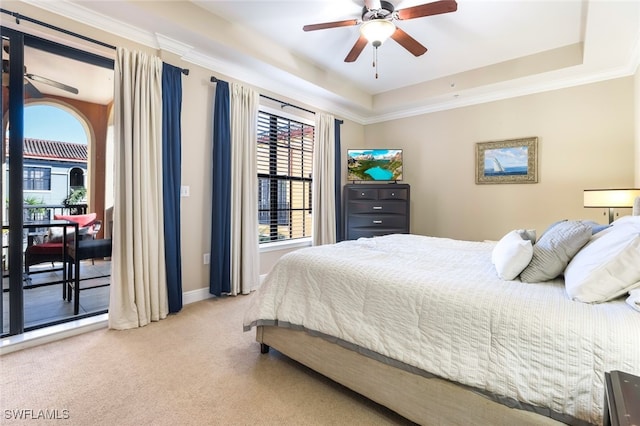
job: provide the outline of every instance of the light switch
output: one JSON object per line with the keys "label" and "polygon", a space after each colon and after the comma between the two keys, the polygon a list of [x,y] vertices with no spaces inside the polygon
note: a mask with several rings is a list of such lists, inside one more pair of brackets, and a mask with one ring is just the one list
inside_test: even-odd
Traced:
{"label": "light switch", "polygon": [[190,195],[190,187],[188,186],[181,186],[181,191],[180,193],[181,197],[189,197]]}

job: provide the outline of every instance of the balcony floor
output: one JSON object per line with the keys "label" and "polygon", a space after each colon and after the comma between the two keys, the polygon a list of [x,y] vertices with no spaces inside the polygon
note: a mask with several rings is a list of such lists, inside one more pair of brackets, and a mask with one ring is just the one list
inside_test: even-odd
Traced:
{"label": "balcony floor", "polygon": [[[65,320],[72,320],[77,318],[73,313],[73,302],[64,301],[62,297],[62,283],[26,289],[23,294],[24,300],[24,307],[25,329],[44,326],[50,323],[58,323]],[[109,299],[109,286],[80,290],[80,305],[79,316],[103,313],[108,309]],[[109,276],[101,277],[110,274],[110,260],[95,260],[93,265],[91,260],[81,261],[80,269],[82,281],[80,285],[81,289],[103,284],[107,284],[111,281]],[[62,270],[50,272],[34,273],[30,274],[31,284],[37,284],[62,280]],[[3,291],[2,309],[3,323],[2,335],[9,331],[9,291]],[[31,271],[35,271],[51,269],[51,264],[43,264],[31,267]],[[3,290],[9,288],[9,278],[3,278]],[[59,268],[61,264],[56,262],[55,266]]]}

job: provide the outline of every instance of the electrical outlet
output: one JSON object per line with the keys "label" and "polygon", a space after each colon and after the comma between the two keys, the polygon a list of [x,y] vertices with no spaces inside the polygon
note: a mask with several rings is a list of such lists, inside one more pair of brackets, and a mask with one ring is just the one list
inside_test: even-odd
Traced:
{"label": "electrical outlet", "polygon": [[205,253],[203,256],[203,264],[208,265],[210,262],[210,253]]}

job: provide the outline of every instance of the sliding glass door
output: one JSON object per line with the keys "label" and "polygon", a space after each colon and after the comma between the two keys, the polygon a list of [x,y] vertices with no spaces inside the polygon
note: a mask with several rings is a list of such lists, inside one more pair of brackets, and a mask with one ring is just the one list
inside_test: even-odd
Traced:
{"label": "sliding glass door", "polygon": [[[1,26],[3,44],[2,55],[2,113],[3,121],[1,190],[2,198],[1,219],[3,226],[2,273],[2,297],[0,301],[0,311],[2,318],[2,336],[21,334],[26,331],[105,312],[108,305],[108,287],[83,293],[84,306],[80,314],[73,314],[73,304],[64,295],[64,263],[58,259],[52,261],[31,249],[41,243],[50,241],[52,227],[35,227],[34,222],[54,219],[54,213],[79,214],[78,207],[96,214],[104,225],[97,238],[111,229],[105,199],[105,186],[109,173],[106,168],[105,153],[110,142],[108,129],[113,97],[113,60]],[[92,263],[87,268],[97,273],[84,276],[104,275],[105,266]],[[84,139],[72,136],[71,124],[81,128]],[[69,116],[76,123],[61,119],[63,115]],[[35,126],[41,134],[33,136]]]}

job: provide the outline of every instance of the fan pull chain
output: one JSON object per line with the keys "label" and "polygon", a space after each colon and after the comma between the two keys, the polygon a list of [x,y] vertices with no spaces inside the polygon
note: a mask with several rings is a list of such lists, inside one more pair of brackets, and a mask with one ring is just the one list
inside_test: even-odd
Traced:
{"label": "fan pull chain", "polygon": [[375,69],[375,78],[378,79],[378,46],[375,46],[374,49],[374,53],[373,66]]}

